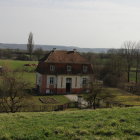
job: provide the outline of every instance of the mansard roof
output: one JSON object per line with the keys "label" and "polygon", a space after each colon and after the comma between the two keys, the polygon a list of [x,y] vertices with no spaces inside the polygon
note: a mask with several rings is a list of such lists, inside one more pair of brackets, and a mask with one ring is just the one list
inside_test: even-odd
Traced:
{"label": "mansard roof", "polygon": [[61,50],[55,50],[51,51],[47,54],[41,59],[40,60],[41,62],[54,63],[70,63],[85,64],[90,64],[87,59],[82,56],[77,52],[75,50],[71,51]]}
{"label": "mansard roof", "polygon": [[[93,74],[93,71],[92,64],[89,63],[87,59],[86,59],[77,52],[75,50],[71,51],[59,50],[55,50],[51,51],[47,54],[41,59],[40,60],[38,65],[36,71],[42,74]],[[70,72],[67,71],[67,65],[71,65],[72,69],[72,71]],[[84,66],[86,65],[88,69],[86,73],[83,72],[83,66]],[[55,70],[54,71],[50,71],[50,66],[53,65],[55,66]]]}

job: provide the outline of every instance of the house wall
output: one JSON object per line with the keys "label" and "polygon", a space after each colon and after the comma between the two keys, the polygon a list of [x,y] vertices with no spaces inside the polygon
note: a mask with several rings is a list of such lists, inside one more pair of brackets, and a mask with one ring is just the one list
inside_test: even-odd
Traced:
{"label": "house wall", "polygon": [[36,85],[41,86],[42,79],[42,75],[40,73],[36,73]]}
{"label": "house wall", "polygon": [[[50,92],[56,93],[59,94],[65,94],[66,92],[66,80],[67,78],[71,78],[72,79],[71,92],[72,93],[79,93],[83,90],[83,86],[82,81],[83,83],[83,78],[86,78],[88,83],[89,79],[90,81],[90,76],[88,75],[57,75],[59,76],[53,75],[43,75],[37,74],[37,83],[40,87],[40,92],[46,94],[50,94]],[[50,83],[50,77],[53,77],[54,79],[54,83],[52,86]]]}

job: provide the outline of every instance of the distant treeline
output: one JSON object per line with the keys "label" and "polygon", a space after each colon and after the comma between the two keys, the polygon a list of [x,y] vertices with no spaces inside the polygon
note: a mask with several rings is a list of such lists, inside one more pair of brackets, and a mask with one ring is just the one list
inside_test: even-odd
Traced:
{"label": "distant treeline", "polygon": [[[30,56],[29,52],[25,50],[15,49],[0,49],[0,59],[7,59],[22,60],[30,60]],[[43,54],[45,54],[49,51],[44,51],[43,49],[39,48],[38,48],[34,50],[32,56],[32,60],[38,60],[42,57],[45,55]]]}

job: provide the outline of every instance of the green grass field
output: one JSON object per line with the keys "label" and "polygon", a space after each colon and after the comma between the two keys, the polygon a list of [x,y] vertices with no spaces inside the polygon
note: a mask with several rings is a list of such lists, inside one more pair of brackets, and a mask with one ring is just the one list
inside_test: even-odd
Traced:
{"label": "green grass field", "polygon": [[41,113],[25,113],[5,114],[0,114],[0,139],[3,140],[139,140],[140,136],[140,107],[134,108],[118,108],[108,109],[90,110],[68,111],[59,112]]}
{"label": "green grass field", "polygon": [[1,58],[0,62],[0,66],[7,66],[7,64],[10,68],[15,69],[20,69],[24,68],[24,64],[37,64],[37,61],[27,61],[13,60],[2,60]]}
{"label": "green grass field", "polygon": [[[36,80],[36,76],[35,71],[34,73],[36,67],[27,67],[23,65],[26,64],[36,64],[39,62],[35,61],[27,61],[13,60],[0,60],[0,66],[9,66],[7,67],[15,70],[18,70],[20,75],[21,73],[23,74],[23,78],[25,78],[25,80],[29,82],[31,88],[34,88],[35,86]],[[24,71],[23,73],[21,72],[23,69]]]}
{"label": "green grass field", "polygon": [[140,106],[140,96],[135,95],[128,92],[124,91],[120,89],[114,88],[107,88],[108,91],[110,95],[114,95],[115,96],[111,98],[111,101],[117,102],[124,105],[133,105],[136,106],[134,105],[138,106],[136,105]]}

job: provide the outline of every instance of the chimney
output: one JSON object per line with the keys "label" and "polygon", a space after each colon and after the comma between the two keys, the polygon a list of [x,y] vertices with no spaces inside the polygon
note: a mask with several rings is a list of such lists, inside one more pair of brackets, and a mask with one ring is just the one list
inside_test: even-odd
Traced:
{"label": "chimney", "polygon": [[73,52],[76,52],[78,50],[74,49],[73,48]]}

